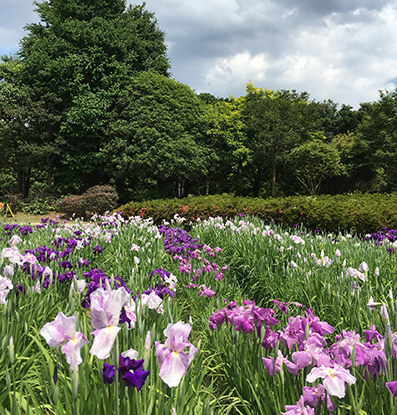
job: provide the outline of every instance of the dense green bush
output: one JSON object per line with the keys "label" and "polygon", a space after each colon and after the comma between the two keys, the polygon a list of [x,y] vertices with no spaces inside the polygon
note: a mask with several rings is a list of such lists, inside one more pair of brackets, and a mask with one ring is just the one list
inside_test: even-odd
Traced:
{"label": "dense green bush", "polygon": [[236,197],[225,195],[193,197],[181,199],[146,201],[140,203],[132,202],[122,206],[118,209],[124,217],[139,216],[146,218],[152,217],[157,224],[163,219],[170,221],[177,214],[187,219],[187,223],[200,219],[220,216],[226,218],[233,218],[238,214],[248,214],[256,216],[266,221],[289,226],[302,224],[309,229],[321,229],[326,231],[351,230],[361,234],[365,234],[379,230],[383,227],[397,229],[397,194],[351,194],[331,196],[327,195],[315,197],[298,196],[283,198],[272,198],[266,199],[242,197]]}
{"label": "dense green bush", "polygon": [[118,195],[117,191],[112,186],[106,185],[97,185],[88,189],[83,195],[78,196],[72,195],[61,200],[61,211],[66,214],[72,214],[74,213],[78,216],[84,217],[88,214],[103,214],[108,211],[115,209],[117,205]]}
{"label": "dense green bush", "polygon": [[117,207],[118,195],[117,191],[113,187],[109,185],[97,185],[88,189],[82,196],[82,205],[86,212],[92,213],[103,214],[108,211],[110,212]]}

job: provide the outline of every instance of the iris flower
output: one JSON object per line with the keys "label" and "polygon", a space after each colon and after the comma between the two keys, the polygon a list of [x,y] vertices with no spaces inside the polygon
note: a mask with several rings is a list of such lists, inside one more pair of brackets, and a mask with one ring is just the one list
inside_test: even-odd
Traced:
{"label": "iris flower", "polygon": [[105,359],[109,357],[111,349],[119,331],[121,329],[118,325],[120,317],[120,313],[122,308],[127,302],[129,295],[123,286],[117,290],[109,291],[111,292],[105,291],[102,287],[93,292],[90,297],[91,303],[91,322],[94,330],[92,333],[95,337],[90,353],[101,359]]}
{"label": "iris flower", "polygon": [[8,293],[13,287],[13,285],[10,279],[0,276],[0,304],[6,304],[6,297]]}
{"label": "iris flower", "polygon": [[4,248],[2,251],[0,259],[8,258],[11,263],[14,264],[21,265],[23,256],[19,253],[18,249],[16,246],[12,246],[9,248]]}
{"label": "iris flower", "polygon": [[[119,380],[122,379],[127,387],[135,387],[139,391],[143,386],[148,375],[149,375],[150,371],[144,371],[143,366],[144,359],[136,360],[139,353],[132,349],[129,350],[124,352],[119,355]],[[103,370],[101,371],[102,373],[104,383],[113,383],[114,378],[115,374],[115,369],[114,365],[110,365],[105,362]]]}
{"label": "iris flower", "polygon": [[392,381],[394,382],[389,382],[385,383],[385,384],[387,388],[393,395],[395,398],[397,395],[397,381]]}
{"label": "iris flower", "polygon": [[294,405],[287,405],[285,408],[287,412],[282,412],[281,415],[315,415],[315,413],[313,409],[307,406],[306,405],[305,407],[303,395],[298,402]]}
{"label": "iris flower", "polygon": [[349,371],[340,366],[336,365],[332,368],[321,365],[321,367],[317,367],[313,368],[306,378],[306,381],[311,383],[320,378],[324,379],[323,384],[328,393],[332,396],[336,396],[340,398],[344,398],[345,394],[345,382],[347,382],[350,386],[356,382],[356,378],[349,373]]}
{"label": "iris flower", "polygon": [[[159,375],[164,382],[170,387],[174,387],[178,386],[182,378],[186,372],[190,363],[193,359],[197,351],[196,347],[187,341],[191,328],[190,324],[179,321],[179,322],[173,325],[169,323],[163,334],[167,337],[165,344],[161,344],[155,341],[156,356],[160,369]],[[188,355],[184,350],[187,347],[190,347]]]}
{"label": "iris flower", "polygon": [[74,372],[82,361],[80,353],[80,349],[88,342],[87,338],[81,333],[76,331],[76,316],[67,317],[60,311],[53,322],[46,323],[41,330],[40,333],[45,339],[49,346],[54,347],[62,346],[62,351],[65,355],[66,359],[70,366],[70,371]]}

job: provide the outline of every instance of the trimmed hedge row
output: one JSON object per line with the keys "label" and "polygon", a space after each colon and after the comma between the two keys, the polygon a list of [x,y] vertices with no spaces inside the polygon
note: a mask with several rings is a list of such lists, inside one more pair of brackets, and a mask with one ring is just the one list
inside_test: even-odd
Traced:
{"label": "trimmed hedge row", "polygon": [[190,198],[146,201],[138,203],[134,202],[121,206],[118,210],[125,217],[133,216],[150,217],[158,224],[164,219],[170,221],[176,213],[187,219],[187,223],[194,221],[198,218],[203,219],[220,216],[224,218],[233,218],[238,214],[247,214],[259,217],[266,222],[273,221],[278,224],[284,224],[289,226],[303,224],[306,228],[314,230],[319,229],[331,232],[337,232],[341,230],[353,231],[359,234],[365,234],[378,231],[384,227],[391,229],[397,229],[397,194],[351,194],[331,196],[327,195],[315,197],[298,196],[283,198],[272,198],[266,199],[243,197],[236,197],[225,195],[189,197]]}

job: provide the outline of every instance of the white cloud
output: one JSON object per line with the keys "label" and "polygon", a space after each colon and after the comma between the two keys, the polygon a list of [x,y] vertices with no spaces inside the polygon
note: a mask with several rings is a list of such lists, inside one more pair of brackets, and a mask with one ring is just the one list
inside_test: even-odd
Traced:
{"label": "white cloud", "polygon": [[[292,89],[309,92],[312,98],[321,101],[330,98],[336,102],[358,106],[360,102],[377,100],[378,90],[385,88],[394,89],[392,79],[397,78],[397,0],[216,0],[193,1],[189,0],[147,0],[146,9],[155,13],[160,28],[166,32],[166,40],[174,78],[200,92],[209,92],[217,96],[243,95],[246,83],[250,80],[257,86],[272,89]],[[39,22],[38,14],[34,13],[31,0],[3,0],[0,22],[0,54],[16,51],[21,37],[25,34],[22,28],[27,22]]]}
{"label": "white cloud", "polygon": [[[245,85],[250,79],[254,79],[257,81],[266,81],[266,72],[269,67],[266,55],[263,53],[252,56],[249,52],[245,51],[226,58],[221,58],[210,62],[207,68],[204,68],[204,89],[200,88],[199,92],[203,92],[206,90],[214,91],[214,95],[222,94],[223,91],[227,90],[228,86],[238,83],[240,87],[242,87],[244,92]],[[241,81],[242,79],[246,80],[242,85]]]}

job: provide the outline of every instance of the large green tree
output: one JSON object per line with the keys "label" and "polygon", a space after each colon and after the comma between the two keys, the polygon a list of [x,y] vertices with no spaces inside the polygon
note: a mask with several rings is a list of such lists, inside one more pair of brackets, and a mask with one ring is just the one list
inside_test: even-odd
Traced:
{"label": "large green tree", "polygon": [[367,142],[358,134],[350,132],[345,134],[339,134],[334,136],[330,144],[337,150],[340,157],[341,165],[341,174],[332,179],[324,182],[323,190],[330,194],[347,193],[357,191],[369,192],[380,191],[381,180],[381,173],[374,162]]}
{"label": "large green tree", "polygon": [[341,173],[340,164],[340,158],[338,152],[334,147],[319,140],[315,140],[304,143],[300,146],[293,149],[289,155],[289,161],[294,169],[296,177],[311,195],[315,195],[319,194],[322,181],[326,178],[335,176]]}
{"label": "large green tree", "polygon": [[255,87],[249,82],[246,89],[246,94],[242,111],[242,119],[244,123],[247,140],[245,145],[250,151],[250,161],[254,177],[253,191],[254,196],[258,196],[265,171],[270,168],[271,172],[271,196],[276,197],[277,166],[286,161],[290,150],[308,140],[317,129],[316,124],[318,106],[309,102],[308,94],[304,92],[299,94],[294,91],[283,90],[275,91]]}
{"label": "large green tree", "polygon": [[109,121],[121,91],[142,71],[150,70],[168,76],[170,65],[166,56],[165,35],[159,28],[153,14],[145,10],[145,5],[126,8],[126,2],[122,0],[50,0],[34,3],[42,23],[27,25],[28,35],[22,39],[19,54],[22,60],[21,83],[30,87],[36,94],[34,98],[37,102],[43,96],[50,94],[56,98],[59,104],[51,108],[53,117],[61,117],[58,131],[54,132],[53,139],[59,135],[64,139],[57,175],[58,181],[71,187],[85,187],[106,179],[97,157],[104,135],[104,130]]}
{"label": "large green tree", "polygon": [[208,104],[205,109],[205,118],[207,122],[208,129],[206,135],[214,147],[221,161],[215,168],[216,171],[212,178],[213,186],[217,189],[218,193],[229,192],[240,194],[245,194],[252,190],[251,177],[251,153],[250,149],[246,147],[247,136],[244,130],[245,126],[242,120],[242,110],[245,98],[244,96],[239,98],[230,97],[229,99],[213,101]]}
{"label": "large green tree", "polygon": [[358,134],[368,145],[370,156],[369,162],[373,170],[383,169],[387,183],[386,190],[397,190],[397,89],[391,92],[385,91],[381,91],[379,100],[373,103],[363,120],[358,130]]}
{"label": "large green tree", "polygon": [[33,89],[18,82],[22,63],[17,59],[4,57],[0,67],[0,143],[1,147],[0,158],[1,167],[14,172],[17,182],[16,192],[26,198],[29,194],[31,173],[33,169],[39,169],[47,174],[47,183],[50,190],[52,185],[52,175],[54,168],[54,159],[59,153],[59,149],[63,142],[56,132],[59,128],[59,117],[53,117],[52,110],[59,102],[53,94],[46,94],[34,100],[35,93]]}
{"label": "large green tree", "polygon": [[209,177],[212,165],[219,159],[205,136],[206,127],[202,109],[205,105],[189,87],[166,77],[152,72],[144,72],[133,79],[120,98],[114,112],[115,116],[109,126],[108,141],[101,151],[101,159],[107,171],[116,183],[119,192],[129,189],[130,194],[139,197],[139,191],[144,187],[151,187],[157,189],[157,195],[170,196],[174,188],[174,195],[180,197],[188,192],[189,187],[204,188]]}

